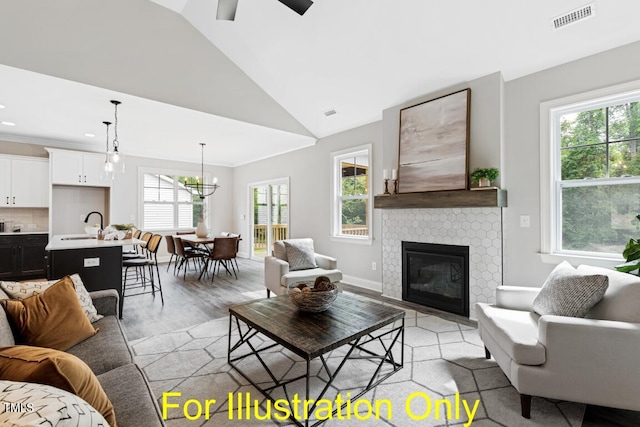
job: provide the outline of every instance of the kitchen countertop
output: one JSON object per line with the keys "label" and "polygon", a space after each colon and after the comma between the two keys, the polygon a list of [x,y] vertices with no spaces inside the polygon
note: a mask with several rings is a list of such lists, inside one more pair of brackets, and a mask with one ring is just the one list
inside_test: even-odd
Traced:
{"label": "kitchen countertop", "polygon": [[21,235],[40,234],[47,234],[50,232],[46,231],[22,231],[20,232],[0,232],[0,236],[11,235]]}
{"label": "kitchen countertop", "polygon": [[69,235],[56,235],[51,239],[49,243],[45,248],[46,251],[95,248],[134,245],[144,243],[144,241],[139,239],[113,240],[97,240],[96,238],[92,238],[87,234],[73,234]]}

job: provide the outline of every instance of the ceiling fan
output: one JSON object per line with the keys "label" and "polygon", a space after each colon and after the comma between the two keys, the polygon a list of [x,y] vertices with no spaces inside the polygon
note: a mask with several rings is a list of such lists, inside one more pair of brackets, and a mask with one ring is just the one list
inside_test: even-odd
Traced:
{"label": "ceiling fan", "polygon": [[[221,20],[227,20],[234,21],[237,8],[238,0],[218,0],[218,3],[216,19]],[[296,12],[302,16],[313,3],[314,2],[310,0],[277,0]]]}

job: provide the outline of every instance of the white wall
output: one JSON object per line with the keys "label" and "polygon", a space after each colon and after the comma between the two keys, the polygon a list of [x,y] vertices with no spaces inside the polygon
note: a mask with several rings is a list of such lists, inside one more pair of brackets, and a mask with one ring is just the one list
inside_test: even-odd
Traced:
{"label": "white wall", "polygon": [[[640,41],[514,80],[505,84],[505,116],[504,173],[508,181],[508,208],[504,210],[505,262],[505,284],[540,285],[555,265],[544,264],[538,254],[540,250],[540,187],[539,183],[540,151],[539,107],[541,102],[560,98],[626,82],[640,79]],[[531,215],[531,228],[519,228],[519,215]]]}
{"label": "white wall", "polygon": [[[286,177],[290,177],[290,237],[313,237],[317,252],[337,257],[339,267],[345,275],[356,278],[350,282],[356,281],[365,286],[381,286],[381,269],[371,270],[371,263],[375,262],[380,265],[381,250],[380,241],[380,212],[376,209],[373,216],[373,245],[365,245],[332,241],[330,227],[331,203],[330,199],[331,175],[332,168],[330,156],[332,152],[367,144],[372,144],[372,176],[374,193],[380,193],[382,186],[382,139],[381,121],[320,139],[314,146],[246,165],[234,168],[233,174],[234,188],[233,192],[234,228],[244,236],[249,236],[251,215],[249,202],[248,187],[251,183]],[[250,239],[243,239],[239,251],[248,253]],[[246,215],[246,220],[241,219],[242,214]]]}
{"label": "white wall", "polygon": [[[139,157],[127,156],[125,172],[123,175],[117,175],[111,190],[112,195],[111,202],[111,223],[132,223],[139,225],[138,199],[140,184],[138,177],[139,168],[155,168],[163,170],[191,171],[195,175],[200,175],[201,164],[197,164]],[[232,181],[233,177],[232,168],[220,166],[205,166],[205,173],[209,173],[212,177],[217,176],[220,187],[215,194],[207,198],[209,205],[209,213],[208,224],[210,232],[218,234],[222,231],[229,231],[233,226],[232,217],[233,219],[232,204],[234,188]],[[158,257],[164,257],[166,253],[166,246],[163,242],[158,253]],[[171,230],[158,231],[162,234],[168,234]],[[132,214],[136,219],[131,219]]]}
{"label": "white wall", "polygon": [[[501,73],[497,72],[487,76],[415,98],[396,106],[391,107],[383,111],[383,164],[386,169],[398,168],[399,142],[399,115],[401,109],[446,95],[467,88],[471,89],[470,121],[469,166],[470,172],[477,167],[496,167],[501,170],[502,117],[503,89],[504,84]],[[504,181],[501,177],[496,182],[499,186]]]}
{"label": "white wall", "polygon": [[[291,211],[291,237],[313,237],[317,251],[335,256],[338,260],[346,282],[380,290],[382,286],[381,211],[375,208],[373,218],[373,244],[369,246],[350,243],[332,241],[330,237],[330,195],[331,169],[330,156],[332,152],[369,143],[373,145],[373,165],[372,170],[373,194],[383,193],[382,168],[397,168],[399,113],[400,109],[468,87],[472,89],[471,104],[470,167],[500,167],[502,132],[502,104],[503,82],[501,73],[495,73],[485,77],[431,94],[421,96],[383,111],[383,120],[321,139],[314,146],[243,166],[234,168],[234,230],[248,236],[250,231],[250,220],[248,188],[250,183],[286,177],[290,177]],[[249,238],[241,242],[240,252],[248,253]],[[379,266],[375,272],[371,268],[372,261]],[[245,213],[247,220],[240,219]]]}

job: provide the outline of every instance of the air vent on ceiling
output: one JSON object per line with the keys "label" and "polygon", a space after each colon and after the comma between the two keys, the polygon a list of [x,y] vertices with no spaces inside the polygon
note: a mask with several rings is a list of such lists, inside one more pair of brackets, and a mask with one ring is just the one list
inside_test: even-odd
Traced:
{"label": "air vent on ceiling", "polygon": [[594,15],[594,3],[589,4],[564,14],[553,19],[552,21],[554,29],[559,29],[579,21],[590,17]]}
{"label": "air vent on ceiling", "polygon": [[323,112],[323,114],[327,117],[329,117],[338,113],[337,112],[335,109],[330,109]]}

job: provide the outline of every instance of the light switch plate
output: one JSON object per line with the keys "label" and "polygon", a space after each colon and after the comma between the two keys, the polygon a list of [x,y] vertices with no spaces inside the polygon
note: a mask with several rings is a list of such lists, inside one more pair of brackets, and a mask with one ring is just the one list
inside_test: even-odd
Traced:
{"label": "light switch plate", "polygon": [[530,226],[530,216],[528,215],[520,215],[520,227],[525,228],[529,228]]}

